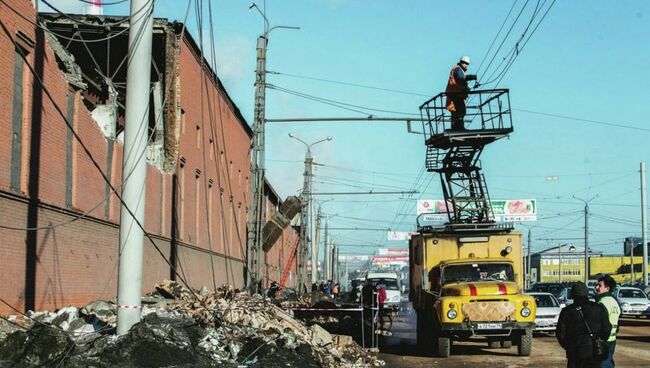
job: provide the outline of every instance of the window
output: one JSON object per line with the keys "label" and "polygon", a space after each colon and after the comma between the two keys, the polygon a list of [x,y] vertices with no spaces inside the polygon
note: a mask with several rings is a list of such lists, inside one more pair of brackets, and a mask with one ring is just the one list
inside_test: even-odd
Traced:
{"label": "window", "polygon": [[20,188],[22,148],[23,108],[23,83],[24,61],[22,56],[25,52],[21,49],[15,50],[14,59],[13,97],[12,132],[11,167],[10,189],[19,193]]}
{"label": "window", "polygon": [[198,244],[199,240],[200,226],[201,221],[200,216],[200,182],[201,172],[198,168],[195,171],[195,244]]}
{"label": "window", "polygon": [[[73,179],[73,134],[72,129],[68,128],[67,130],[66,143],[66,157],[65,180],[65,203],[66,207],[72,207]],[[67,107],[66,118],[73,127],[74,125],[75,92],[69,89],[67,99]],[[112,141],[108,140],[108,146],[109,152],[107,160],[107,168],[109,171],[111,167],[112,149]],[[105,206],[105,217],[109,217],[110,201],[106,199]],[[107,199],[110,193],[110,189],[108,183],[106,183],[105,192]],[[110,171],[106,173],[110,181]]]}
{"label": "window", "polygon": [[178,179],[179,182],[177,184],[179,188],[179,203],[180,213],[178,221],[180,229],[179,230],[180,237],[182,240],[185,236],[184,232],[185,228],[184,224],[185,222],[185,180],[185,167],[186,159],[183,157],[181,157],[180,162],[180,167]]}
{"label": "window", "polygon": [[499,281],[514,281],[514,272],[512,268],[512,265],[504,263],[485,263],[481,264],[476,263],[472,264],[450,265],[443,268],[443,284],[454,282],[481,281],[488,281],[492,280]]}

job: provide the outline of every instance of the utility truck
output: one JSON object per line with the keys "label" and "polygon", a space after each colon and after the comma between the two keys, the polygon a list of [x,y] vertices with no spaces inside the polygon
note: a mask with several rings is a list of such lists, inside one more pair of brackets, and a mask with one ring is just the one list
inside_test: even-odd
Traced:
{"label": "utility truck", "polygon": [[482,340],[492,348],[517,346],[518,355],[530,356],[536,309],[534,298],[523,294],[522,255],[521,233],[508,232],[485,235],[462,235],[450,233],[423,231],[411,238],[409,247],[410,255],[410,299],[417,314],[417,335],[418,345],[427,350],[432,349],[441,357],[449,357],[453,341],[465,341]]}

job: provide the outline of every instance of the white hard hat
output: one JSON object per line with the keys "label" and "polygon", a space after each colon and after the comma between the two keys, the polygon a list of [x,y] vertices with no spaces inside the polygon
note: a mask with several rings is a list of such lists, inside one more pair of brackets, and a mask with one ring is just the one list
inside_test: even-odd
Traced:
{"label": "white hard hat", "polygon": [[470,60],[469,56],[463,56],[460,58],[460,62],[461,62],[465,63],[469,65],[470,64]]}

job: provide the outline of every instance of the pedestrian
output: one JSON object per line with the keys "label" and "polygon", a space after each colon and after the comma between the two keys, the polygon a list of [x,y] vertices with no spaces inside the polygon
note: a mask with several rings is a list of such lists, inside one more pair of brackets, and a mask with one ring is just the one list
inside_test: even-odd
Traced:
{"label": "pedestrian", "polygon": [[317,283],[313,283],[311,287],[311,291],[312,293],[318,291],[318,285]]}
{"label": "pedestrian", "polygon": [[339,283],[335,283],[332,289],[332,293],[334,298],[337,298],[339,296],[340,292],[340,285]]}
{"label": "pedestrian", "polygon": [[327,280],[327,281],[324,287],[324,291],[327,295],[331,296],[332,294],[332,290],[333,286],[332,284],[332,280]]}
{"label": "pedestrian", "polygon": [[573,303],[563,309],[560,314],[556,332],[556,337],[561,346],[566,350],[567,368],[585,368],[600,367],[601,361],[595,354],[595,338],[605,340],[610,336],[611,325],[608,319],[607,311],[603,305],[588,300],[588,287],[582,282],[577,282],[572,287]]}
{"label": "pedestrian", "polygon": [[379,313],[383,312],[385,300],[387,299],[386,286],[382,284],[380,285],[379,285],[377,289],[378,299]]}
{"label": "pedestrian", "polygon": [[268,290],[267,291],[267,297],[272,299],[276,299],[277,295],[275,294],[280,291],[280,287],[278,283],[274,281],[273,280]]}
{"label": "pedestrian", "polygon": [[601,363],[601,368],[611,368],[615,367],[613,356],[615,351],[616,343],[616,335],[618,331],[618,323],[621,312],[621,310],[616,299],[612,296],[612,292],[616,287],[616,282],[610,275],[606,275],[599,278],[596,287],[597,296],[596,301],[604,306],[608,313],[608,318],[612,327],[609,335],[607,339],[608,355],[607,359]]}
{"label": "pedestrian", "polygon": [[470,60],[469,56],[463,56],[457,64],[451,69],[446,90],[447,99],[446,102],[446,109],[451,112],[451,130],[465,130],[464,124],[463,120],[466,114],[466,100],[468,96],[469,89],[467,82],[473,80],[477,79],[476,75],[465,74],[470,64]]}

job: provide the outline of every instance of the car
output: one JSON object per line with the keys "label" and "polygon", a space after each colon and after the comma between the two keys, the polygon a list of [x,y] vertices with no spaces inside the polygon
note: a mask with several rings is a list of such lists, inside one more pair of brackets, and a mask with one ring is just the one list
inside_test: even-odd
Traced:
{"label": "car", "polygon": [[[560,302],[569,305],[573,303],[573,297],[571,294],[571,288],[569,287],[565,287],[567,288],[562,289],[557,297]],[[594,289],[590,288],[588,290],[589,296],[590,297],[588,297],[590,301],[595,301],[596,296],[596,292]]]}
{"label": "car", "polygon": [[621,307],[621,316],[633,316],[638,318],[646,314],[648,309],[650,308],[650,301],[643,291],[634,287],[619,287],[614,290],[613,295]]}
{"label": "car", "polygon": [[366,275],[366,280],[377,286],[383,285],[386,291],[386,299],[384,303],[385,307],[401,307],[401,294],[400,281],[396,272],[371,272]]}
{"label": "car", "polygon": [[530,290],[532,292],[547,292],[553,294],[557,298],[560,294],[562,290],[566,287],[566,283],[548,282],[541,282],[533,285]]}
{"label": "car", "polygon": [[526,294],[534,297],[537,306],[536,311],[535,322],[536,326],[534,330],[536,332],[554,332],[556,329],[560,313],[564,305],[559,303],[555,296],[550,293],[544,292],[530,292]]}

